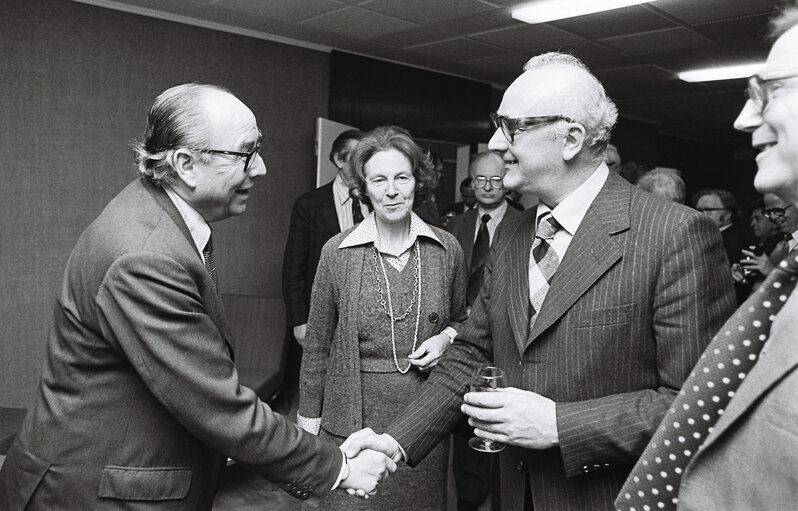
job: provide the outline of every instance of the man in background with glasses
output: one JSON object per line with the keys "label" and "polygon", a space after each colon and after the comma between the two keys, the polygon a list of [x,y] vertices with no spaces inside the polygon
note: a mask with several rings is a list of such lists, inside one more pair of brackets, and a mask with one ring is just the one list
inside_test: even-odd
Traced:
{"label": "man in background with glasses", "polygon": [[[477,202],[477,208],[452,218],[446,229],[455,236],[463,248],[469,277],[467,287],[466,301],[469,311],[482,286],[482,275],[490,247],[497,238],[501,221],[521,215],[519,211],[509,205],[505,199],[506,191],[503,184],[503,179],[505,172],[504,163],[500,154],[494,151],[485,151],[476,155],[470,165],[469,172],[471,183]],[[492,489],[498,497],[498,487],[491,488],[493,477],[491,467],[494,456],[474,451],[469,447],[467,440],[471,435],[471,428],[467,428],[468,434],[465,438],[456,434],[453,438],[453,471],[457,493],[458,511],[476,511]],[[498,498],[493,498],[494,508],[497,508]]]}
{"label": "man in background with glasses", "polygon": [[[717,228],[707,216],[638,189],[607,169],[602,157],[618,112],[599,81],[573,56],[551,52],[529,60],[522,75],[509,86],[493,119],[496,128],[488,147],[501,153],[505,166],[504,187],[539,197],[539,205],[503,222],[484,272],[484,283],[467,322],[424,385],[418,398],[386,432],[401,445],[409,464],[417,464],[464,412],[477,435],[508,445],[499,454],[502,508],[507,510],[574,511],[613,509],[613,499],[705,346],[734,308],[735,303],[729,267]],[[491,362],[505,370],[509,389],[464,394],[473,371]]]}
{"label": "man in background with glasses", "polygon": [[150,111],[144,140],[134,146],[140,177],[119,193],[81,236],[68,261],[47,344],[47,355],[36,399],[0,470],[0,510],[33,510],[122,508],[209,511],[228,456],[301,499],[318,500],[335,487],[373,491],[381,475],[396,467],[381,453],[366,451],[366,457],[347,460],[335,444],[322,442],[271,410],[251,389],[240,386],[216,275],[209,224],[244,212],[255,180],[267,173],[259,152],[262,137],[252,111],[228,91],[215,85],[187,84],[171,88],[159,95]]}

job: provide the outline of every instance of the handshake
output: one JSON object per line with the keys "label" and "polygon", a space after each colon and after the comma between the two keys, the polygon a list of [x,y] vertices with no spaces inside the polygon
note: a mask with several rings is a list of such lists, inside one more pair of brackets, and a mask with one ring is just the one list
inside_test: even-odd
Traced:
{"label": "handshake", "polygon": [[377,493],[379,483],[387,478],[389,474],[394,472],[397,467],[396,463],[402,459],[402,454],[398,444],[393,438],[386,434],[377,435],[371,428],[366,428],[351,434],[340,447],[348,460],[349,474],[340,482],[339,487],[344,489],[350,494],[366,499]]}

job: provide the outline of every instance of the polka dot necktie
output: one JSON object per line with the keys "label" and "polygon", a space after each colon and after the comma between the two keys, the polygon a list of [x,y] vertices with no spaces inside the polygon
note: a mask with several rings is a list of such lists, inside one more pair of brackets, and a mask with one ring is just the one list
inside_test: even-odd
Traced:
{"label": "polka dot necktie", "polygon": [[529,328],[531,332],[549,288],[550,283],[556,272],[560,262],[557,253],[551,246],[554,236],[561,229],[560,225],[549,212],[541,216],[535,235],[535,239],[530,252],[529,264],[530,318]]}
{"label": "polka dot necktie", "polygon": [[215,287],[219,287],[218,286],[215,263],[213,252],[212,236],[210,237],[203,251],[204,264],[208,272],[211,277]]}
{"label": "polka dot necktie", "polygon": [[795,287],[798,270],[798,250],[793,250],[770,274],[759,289],[733,314],[711,341],[686,381],[653,437],[627,479],[615,502],[617,510],[650,511],[665,509],[676,509],[681,475],[691,458],[708,436],[742,381],[754,365],[769,335],[771,324]]}

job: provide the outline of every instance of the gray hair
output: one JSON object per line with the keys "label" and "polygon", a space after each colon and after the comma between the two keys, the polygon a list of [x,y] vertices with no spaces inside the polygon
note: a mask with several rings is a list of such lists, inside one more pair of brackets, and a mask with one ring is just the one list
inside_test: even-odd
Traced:
{"label": "gray hair", "polygon": [[586,130],[588,138],[588,146],[594,147],[597,152],[603,151],[610,138],[611,132],[617,121],[618,113],[617,107],[607,95],[603,86],[582,61],[573,55],[557,52],[549,52],[531,58],[524,66],[524,71],[529,71],[533,69],[551,65],[561,65],[573,67],[583,71],[587,75],[590,92],[575,99],[578,103],[579,114],[575,120],[583,124]]}
{"label": "gray hair", "polygon": [[793,6],[785,7],[770,21],[770,28],[769,35],[770,39],[775,41],[790,29],[798,25],[798,0]]}
{"label": "gray hair", "polygon": [[502,163],[502,171],[503,169],[503,159],[500,152],[493,150],[487,150],[477,154],[472,161],[469,166],[469,177],[473,177],[476,167],[477,163],[482,160],[489,157],[495,157],[499,159]]}
{"label": "gray hair", "polygon": [[[132,146],[139,172],[153,183],[160,186],[175,180],[176,174],[172,157],[176,149],[185,148],[200,151],[208,148],[207,118],[202,99],[207,92],[213,90],[233,94],[222,86],[193,83],[175,86],[166,90],[157,97],[149,113],[143,141],[133,141]],[[209,161],[210,156],[200,152],[197,156],[198,160],[205,162]]]}
{"label": "gray hair", "polygon": [[675,170],[670,168],[658,167],[640,177],[636,183],[638,187],[650,193],[681,204],[684,204],[686,196],[686,189],[684,181],[679,176]]}

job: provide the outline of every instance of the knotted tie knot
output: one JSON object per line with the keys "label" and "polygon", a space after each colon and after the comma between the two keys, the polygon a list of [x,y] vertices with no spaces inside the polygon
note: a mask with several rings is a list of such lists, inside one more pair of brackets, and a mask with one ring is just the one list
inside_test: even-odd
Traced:
{"label": "knotted tie knot", "polygon": [[561,226],[554,217],[549,213],[547,213],[542,216],[536,231],[535,237],[547,240],[547,241],[552,240],[556,233],[560,230]]}

